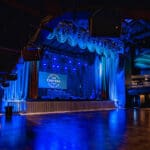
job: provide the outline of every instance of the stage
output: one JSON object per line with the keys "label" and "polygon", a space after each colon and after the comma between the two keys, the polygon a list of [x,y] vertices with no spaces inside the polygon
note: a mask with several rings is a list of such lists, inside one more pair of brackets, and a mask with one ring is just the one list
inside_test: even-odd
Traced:
{"label": "stage", "polygon": [[[115,103],[117,102],[119,106],[125,106],[125,77],[123,55],[123,46],[121,40],[112,39],[108,39],[97,37],[93,38],[89,33],[88,23],[86,19],[77,21],[65,22],[59,18],[52,31],[40,29],[36,42],[37,47],[27,47],[22,50],[22,56],[19,60],[15,69],[17,76],[16,80],[11,80],[8,85],[4,87],[4,94],[2,102],[2,111],[5,111],[5,107],[12,103],[14,112],[33,113],[51,112],[74,111],[87,111],[111,108],[115,108]],[[49,22],[48,27],[52,26],[54,22]]]}

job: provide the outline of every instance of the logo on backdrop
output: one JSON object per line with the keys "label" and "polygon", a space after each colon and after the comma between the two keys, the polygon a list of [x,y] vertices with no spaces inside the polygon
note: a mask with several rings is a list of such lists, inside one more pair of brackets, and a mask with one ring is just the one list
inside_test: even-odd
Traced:
{"label": "logo on backdrop", "polygon": [[61,82],[60,77],[56,74],[51,74],[47,77],[47,81],[50,88],[55,88],[59,87]]}

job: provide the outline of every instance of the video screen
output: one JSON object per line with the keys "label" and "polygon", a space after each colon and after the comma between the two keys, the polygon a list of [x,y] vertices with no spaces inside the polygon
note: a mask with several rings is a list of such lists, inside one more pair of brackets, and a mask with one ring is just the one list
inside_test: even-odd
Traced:
{"label": "video screen", "polygon": [[134,60],[135,66],[136,67],[142,69],[150,69],[150,49],[148,48],[144,48],[140,50],[139,51]]}
{"label": "video screen", "polygon": [[63,74],[59,74],[44,72],[40,71],[39,74],[39,88],[46,88],[61,89],[67,89],[67,75]]}

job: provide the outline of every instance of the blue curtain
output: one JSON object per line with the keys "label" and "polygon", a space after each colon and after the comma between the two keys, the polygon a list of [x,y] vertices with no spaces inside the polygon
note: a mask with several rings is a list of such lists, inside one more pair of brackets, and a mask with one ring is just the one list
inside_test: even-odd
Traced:
{"label": "blue curtain", "polygon": [[96,99],[99,100],[101,99],[102,85],[102,65],[101,58],[97,55],[95,59],[95,89]]}
{"label": "blue curtain", "polygon": [[25,108],[25,100],[27,99],[28,89],[29,70],[29,63],[31,62],[25,62],[21,63],[18,63],[16,68],[17,68],[15,72],[17,75],[17,80],[13,81],[9,81],[10,86],[9,87],[5,87],[4,90],[4,94],[2,103],[3,109],[4,111],[4,107],[8,105],[13,105],[13,110],[16,111],[23,111]]}

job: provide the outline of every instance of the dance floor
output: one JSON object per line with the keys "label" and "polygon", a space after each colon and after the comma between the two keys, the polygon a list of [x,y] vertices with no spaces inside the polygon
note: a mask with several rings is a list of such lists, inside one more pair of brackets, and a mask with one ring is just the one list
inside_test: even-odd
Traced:
{"label": "dance floor", "polygon": [[93,112],[85,112],[69,113],[59,114],[37,115],[22,116],[20,115],[13,115],[12,118],[7,118],[3,115],[0,116],[0,150],[148,150],[150,147],[150,109],[123,109],[117,110],[109,110]]}

